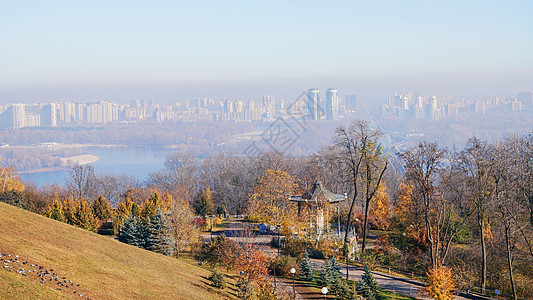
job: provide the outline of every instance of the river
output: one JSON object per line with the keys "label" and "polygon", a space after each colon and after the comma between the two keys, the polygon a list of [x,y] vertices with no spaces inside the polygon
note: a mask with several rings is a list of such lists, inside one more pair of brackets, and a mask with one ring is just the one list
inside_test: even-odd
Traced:
{"label": "river", "polygon": [[[94,168],[97,175],[107,174],[132,176],[141,181],[147,180],[149,174],[162,170],[164,162],[169,155],[175,153],[176,149],[162,148],[119,147],[89,147],[83,148],[82,152],[98,156],[98,161],[91,164]],[[47,171],[40,172],[20,174],[22,181],[30,181],[40,186],[56,183],[61,186],[65,185],[69,175],[69,171]]]}

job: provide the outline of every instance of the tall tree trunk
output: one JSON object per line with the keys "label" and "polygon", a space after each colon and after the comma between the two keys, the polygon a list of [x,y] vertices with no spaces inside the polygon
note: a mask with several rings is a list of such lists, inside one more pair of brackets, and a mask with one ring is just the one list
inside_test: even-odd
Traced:
{"label": "tall tree trunk", "polygon": [[357,195],[357,188],[354,193],[354,194],[350,207],[347,217],[347,219],[345,229],[344,241],[343,252],[343,256],[347,256],[348,252],[348,243],[349,245],[348,233],[351,221],[351,219]]}
{"label": "tall tree trunk", "polygon": [[363,238],[361,254],[362,252],[363,254],[366,248],[367,233],[368,229],[368,218],[369,204],[369,200],[366,201],[365,210],[364,221],[363,234]]}
{"label": "tall tree trunk", "polygon": [[481,253],[482,251],[482,263],[481,282],[481,286],[483,295],[485,293],[486,283],[487,259],[486,261],[486,257],[487,255],[486,252],[486,246],[484,224],[485,221],[482,215],[478,214],[477,220],[480,231]]}
{"label": "tall tree trunk", "polygon": [[517,297],[515,284],[513,272],[512,259],[512,255],[510,242],[509,231],[510,230],[508,226],[506,226],[505,231],[505,235],[507,251],[507,256],[509,273],[513,295],[513,297],[515,300],[519,299]]}

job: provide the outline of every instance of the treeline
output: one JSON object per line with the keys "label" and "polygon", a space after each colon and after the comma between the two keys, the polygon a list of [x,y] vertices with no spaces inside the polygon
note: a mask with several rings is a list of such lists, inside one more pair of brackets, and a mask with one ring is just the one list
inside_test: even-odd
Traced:
{"label": "treeline", "polygon": [[0,148],[0,161],[3,166],[10,166],[19,171],[27,171],[42,168],[46,168],[67,167],[69,166],[62,162],[61,157],[65,157],[77,155],[77,150],[73,149],[56,149],[52,150],[40,147],[38,148]]}
{"label": "treeline", "polygon": [[4,143],[11,145],[27,145],[38,144],[51,141],[66,144],[105,144],[139,146],[165,146],[182,144],[193,147],[211,145],[219,143],[228,142],[231,135],[251,131],[252,127],[249,123],[225,124],[208,122],[188,123],[157,123],[148,121],[134,124],[111,124],[103,126],[87,127],[68,127],[43,129],[39,128],[31,128],[0,130],[0,139]]}

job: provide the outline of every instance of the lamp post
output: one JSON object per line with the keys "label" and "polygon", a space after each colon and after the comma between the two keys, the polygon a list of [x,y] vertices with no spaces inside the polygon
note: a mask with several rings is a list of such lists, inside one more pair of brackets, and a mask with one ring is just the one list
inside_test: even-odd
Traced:
{"label": "lamp post", "polygon": [[295,268],[291,268],[290,273],[292,274],[293,280],[293,296],[294,300],[296,298],[295,289],[295,281],[294,277],[295,277],[296,270]]}
{"label": "lamp post", "polygon": [[324,295],[324,299],[326,299],[326,294],[328,293],[328,289],[327,287],[323,287],[321,290],[322,294]]}

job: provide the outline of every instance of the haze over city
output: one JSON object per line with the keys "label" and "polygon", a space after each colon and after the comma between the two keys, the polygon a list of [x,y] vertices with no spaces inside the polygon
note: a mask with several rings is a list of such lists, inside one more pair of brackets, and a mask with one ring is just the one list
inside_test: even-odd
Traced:
{"label": "haze over city", "polygon": [[0,49],[0,102],[38,102],[63,100],[102,99],[126,103],[133,98],[150,98],[162,103],[172,103],[194,97],[257,99],[268,93],[280,98],[297,97],[299,92],[314,86],[332,86],[348,94],[358,94],[362,102],[386,102],[386,95],[398,90],[425,93],[453,93],[460,97],[489,96],[508,96],[532,88],[533,74],[533,20],[530,15],[533,5],[530,1],[454,1],[438,2],[416,1],[352,1],[328,2],[302,1],[253,3],[246,1],[216,1],[188,2],[162,1],[155,3],[123,1],[92,1],[87,3],[63,1],[39,2],[11,1],[4,4],[0,27],[2,42]]}
{"label": "haze over city", "polygon": [[193,299],[278,300],[301,299],[446,300],[487,299],[516,300],[533,298],[533,1],[458,0],[444,1],[357,0],[353,1],[144,1],[130,0],[102,1],[0,1],[0,295],[0,299]]}

